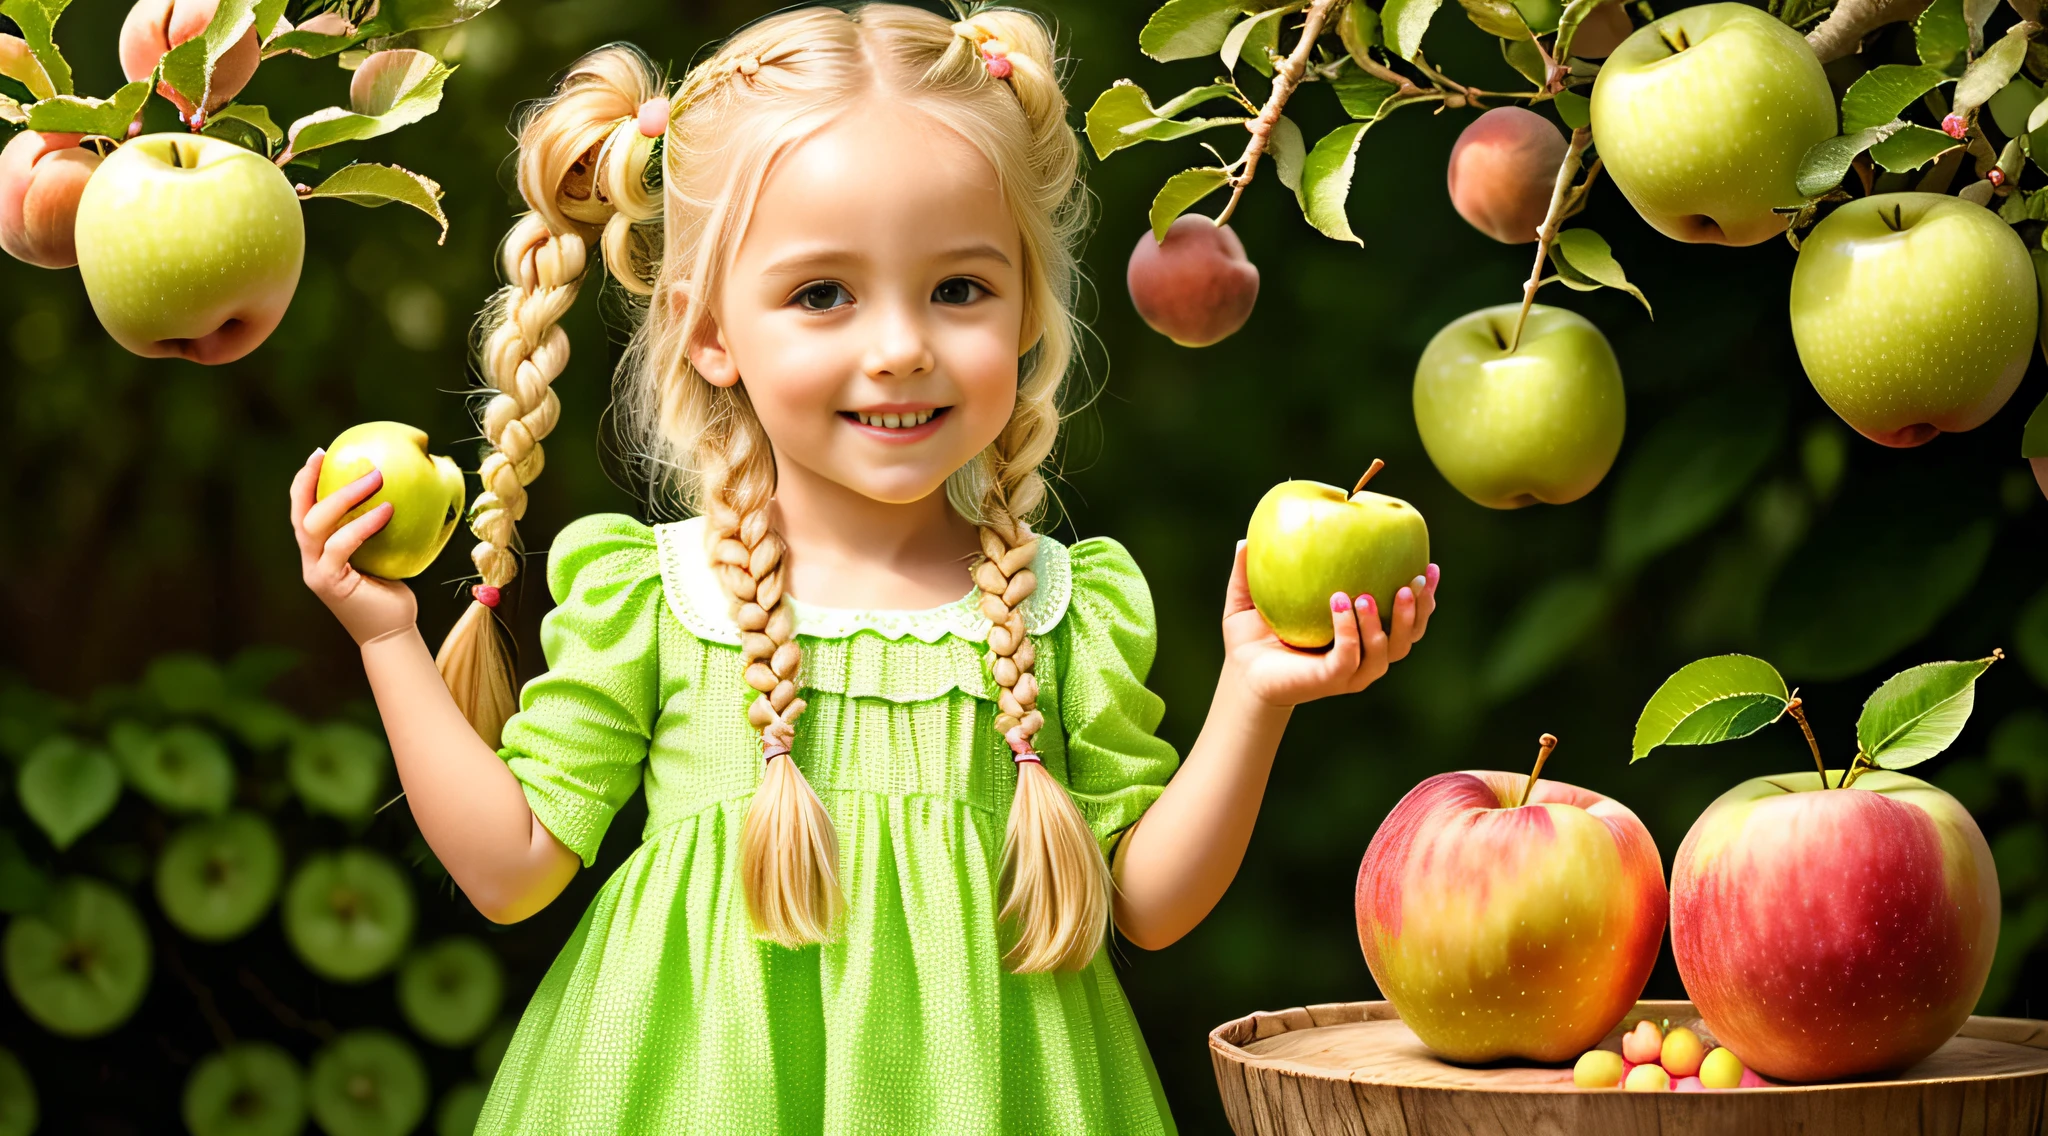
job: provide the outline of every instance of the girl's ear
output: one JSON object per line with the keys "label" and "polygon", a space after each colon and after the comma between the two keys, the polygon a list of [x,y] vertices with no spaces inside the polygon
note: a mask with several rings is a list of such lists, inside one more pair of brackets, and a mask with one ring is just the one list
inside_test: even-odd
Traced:
{"label": "girl's ear", "polygon": [[698,334],[692,337],[687,352],[693,367],[708,382],[717,387],[728,388],[736,384],[740,377],[736,362],[715,321],[707,318]]}

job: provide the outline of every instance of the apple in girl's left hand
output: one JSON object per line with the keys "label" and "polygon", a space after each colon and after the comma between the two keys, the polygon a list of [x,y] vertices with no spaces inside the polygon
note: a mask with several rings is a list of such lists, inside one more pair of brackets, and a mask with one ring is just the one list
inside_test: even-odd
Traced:
{"label": "apple in girl's left hand", "polygon": [[[1628,808],[1588,790],[1523,774],[1468,770],[1426,779],[1398,803],[1375,835],[1361,864],[1354,896],[1359,939],[1375,982],[1424,1044],[1443,1058],[1470,1063],[1517,1057],[1550,1062],[1568,1061],[1598,1044],[1639,998],[1659,951],[1668,902],[1659,854],[1645,826]],[[1545,757],[1556,740],[1545,734]]]}
{"label": "apple in girl's left hand", "polygon": [[383,486],[346,513],[341,523],[347,523],[388,501],[394,506],[390,521],[364,541],[349,561],[359,572],[388,579],[405,579],[424,571],[445,547],[462,515],[465,498],[463,473],[450,458],[427,454],[428,435],[405,423],[378,421],[353,426],[336,437],[323,458],[315,494],[322,499],[376,468],[383,474]]}
{"label": "apple in girl's left hand", "polygon": [[1349,496],[1336,486],[1309,481],[1287,481],[1269,490],[1254,511],[1247,533],[1247,576],[1252,601],[1280,641],[1299,648],[1319,648],[1333,642],[1330,599],[1339,590],[1350,596],[1371,594],[1383,618],[1392,612],[1396,591],[1423,573],[1429,561],[1427,527],[1420,513],[1404,500],[1366,491],[1363,486],[1384,464],[1376,460]]}

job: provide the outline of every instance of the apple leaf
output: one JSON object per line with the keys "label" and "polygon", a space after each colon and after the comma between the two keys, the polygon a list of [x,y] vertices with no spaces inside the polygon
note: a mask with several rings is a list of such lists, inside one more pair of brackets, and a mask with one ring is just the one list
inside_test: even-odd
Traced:
{"label": "apple leaf", "polygon": [[1870,148],[1871,158],[1890,173],[1903,173],[1921,168],[1948,150],[1964,144],[1941,131],[1914,124],[1910,124]]}
{"label": "apple leaf", "polygon": [[159,656],[151,662],[144,672],[143,685],[158,705],[174,714],[193,715],[212,712],[226,695],[225,679],[218,665],[210,658],[196,652],[175,652]]}
{"label": "apple leaf", "polygon": [[1161,62],[1198,57],[1218,52],[1241,12],[1236,0],[1170,0],[1154,12],[1138,36],[1142,53]]}
{"label": "apple leaf", "polygon": [[1284,115],[1276,118],[1269,142],[1269,146],[1278,179],[1299,196],[1302,189],[1302,176],[1306,155],[1305,141],[1298,125]]}
{"label": "apple leaf", "polygon": [[1999,0],[1962,0],[1962,8],[1963,20],[1967,28],[1969,39],[1969,48],[1971,52],[1985,52],[1983,33],[1985,25],[1989,17],[1998,5]]}
{"label": "apple leaf", "polygon": [[19,36],[0,33],[0,77],[11,79],[23,86],[31,100],[52,97],[57,93],[43,65],[31,51],[29,45]]}
{"label": "apple leaf", "polygon": [[82,744],[72,737],[60,735],[46,740],[30,755],[17,776],[17,794],[25,812],[43,830],[56,848],[63,851],[107,816],[117,803],[121,783],[118,768],[103,750]]}
{"label": "apple leaf", "polygon": [[[2048,456],[2048,397],[2044,397],[2043,401],[2032,411],[2024,426],[2020,452],[2021,458],[2030,459]],[[2036,256],[2035,261],[2037,273],[2048,267],[2042,263],[2048,256]]]}
{"label": "apple leaf", "polygon": [[1223,168],[1196,168],[1182,171],[1169,178],[1154,198],[1149,211],[1149,222],[1156,240],[1163,242],[1167,232],[1176,219],[1208,195],[1228,184],[1230,173]]}
{"label": "apple leaf", "polygon": [[271,38],[277,25],[285,13],[288,0],[255,0],[252,12],[252,25],[256,33],[259,44]]}
{"label": "apple leaf", "polygon": [[1591,229],[1578,228],[1559,233],[1551,247],[1551,259],[1562,281],[1576,290],[1590,290],[1604,286],[1627,292],[1637,298],[1654,319],[1654,313],[1648,300],[1638,288],[1629,282],[1606,241]]}
{"label": "apple leaf", "polygon": [[1289,7],[1279,7],[1248,16],[1232,28],[1219,48],[1219,57],[1226,72],[1232,72],[1241,57],[1263,73],[1270,73],[1270,65],[1267,60],[1266,49],[1277,47],[1279,17],[1291,11]]}
{"label": "apple leaf", "polygon": [[1590,125],[1590,102],[1586,96],[1571,90],[1562,90],[1554,97],[1553,102],[1559,116],[1567,128],[1574,130]]}
{"label": "apple leaf", "polygon": [[1923,64],[1940,68],[1952,75],[1960,70],[1970,48],[1970,34],[1964,22],[1962,0],[1934,0],[1919,16],[1914,25],[1917,56]]}
{"label": "apple leaf", "polygon": [[337,170],[318,186],[302,195],[309,198],[335,198],[372,208],[395,202],[412,206],[435,220],[441,226],[441,235],[436,244],[444,243],[449,224],[440,204],[443,188],[430,178],[396,166],[354,163]]}
{"label": "apple leaf", "polygon": [[110,727],[107,741],[125,778],[139,793],[172,813],[199,812],[215,816],[226,810],[232,798],[235,775],[231,759],[217,738],[205,730],[191,725],[175,725],[158,732],[126,719]]}
{"label": "apple leaf", "polygon": [[1846,135],[1885,124],[1900,117],[1903,111],[1950,77],[1937,67],[1883,64],[1865,73],[1852,83],[1841,100],[1841,131]]}
{"label": "apple leaf", "polygon": [[1172,117],[1189,108],[1210,100],[1236,96],[1234,85],[1219,83],[1187,92],[1156,108],[1142,89],[1128,80],[1120,80],[1100,95],[1085,117],[1085,131],[1099,161],[1118,150],[1144,141],[1165,141],[1185,137],[1217,126],[1247,122],[1246,116],[1206,118],[1181,121]]}
{"label": "apple leaf", "polygon": [[1472,24],[1488,34],[1510,40],[1533,40],[1533,35],[1521,14],[1509,0],[1458,0]]}
{"label": "apple leaf", "polygon": [[1336,128],[1321,138],[1305,159],[1298,199],[1306,220],[1325,236],[1363,245],[1350,226],[1346,209],[1358,146],[1370,122],[1354,122]]}
{"label": "apple leaf", "polygon": [[1381,23],[1387,47],[1402,59],[1412,61],[1419,50],[1422,39],[1442,0],[1385,0],[1381,13]]}
{"label": "apple leaf", "polygon": [[226,138],[250,149],[268,156],[284,136],[283,130],[277,126],[264,106],[235,103],[227,105],[215,111],[200,133]]}
{"label": "apple leaf", "polygon": [[370,38],[370,33],[359,31],[348,34],[329,34],[316,31],[294,29],[274,36],[263,44],[262,57],[267,59],[280,54],[291,53],[314,59],[325,58],[361,44]]}
{"label": "apple leaf", "polygon": [[[14,21],[33,58],[41,66],[52,94],[69,95],[74,93],[71,69],[54,43],[53,32],[55,24],[71,0],[0,0],[0,15]],[[44,96],[35,90],[35,84],[24,81],[39,98]]]}
{"label": "apple leaf", "polygon": [[1745,391],[1724,391],[1696,400],[1659,422],[1636,445],[1616,480],[1606,519],[1603,560],[1616,573],[1629,573],[1710,527],[1729,509],[1778,448],[1785,422],[1784,402],[1770,386],[1764,398]]}
{"label": "apple leaf", "polygon": [[1350,66],[1343,69],[1331,83],[1345,114],[1354,119],[1368,121],[1377,119],[1387,109],[1386,104],[1400,89],[1398,85],[1355,66]]}
{"label": "apple leaf", "polygon": [[288,143],[283,161],[317,148],[380,136],[432,114],[440,105],[443,85],[453,70],[424,52],[406,50],[374,54],[366,60],[351,83],[351,110],[332,106],[296,120],[287,130]]}
{"label": "apple leaf", "polygon": [[1480,680],[1481,693],[1490,701],[1500,701],[1520,693],[1546,676],[1599,625],[1608,608],[1608,588],[1598,577],[1588,574],[1573,574],[1548,581],[1516,610],[1489,652]]}
{"label": "apple leaf", "polygon": [[149,79],[143,79],[126,84],[107,99],[96,99],[67,95],[38,100],[27,108],[27,126],[36,131],[75,133],[125,139],[128,127],[140,111],[151,89]]}
{"label": "apple leaf", "polygon": [[159,73],[164,81],[202,111],[211,98],[211,81],[217,62],[255,25],[254,0],[221,0],[213,16],[201,34],[174,47],[163,56],[159,66]]}
{"label": "apple leaf", "polygon": [[1778,720],[1790,702],[1790,694],[1781,674],[1765,660],[1738,653],[1695,660],[1669,677],[1647,701],[1637,723],[1633,741],[1631,762],[1642,759],[1659,745],[1708,744],[1744,737]]}
{"label": "apple leaf", "polygon": [[1896,770],[1917,765],[1943,752],[1960,734],[1973,710],[1975,682],[2003,653],[1995,651],[1992,656],[1970,661],[1929,663],[1907,669],[1886,680],[1867,700],[1857,723],[1857,740],[1861,754],[1881,768]]}
{"label": "apple leaf", "polygon": [[[1974,60],[1957,83],[1953,99],[1953,113],[1966,115],[1989,100],[2011,80],[2025,61],[2028,40],[2025,35],[2008,34],[2002,37]],[[2016,24],[2015,28],[2025,28],[2025,24]]]}
{"label": "apple leaf", "polygon": [[1542,86],[1547,78],[1548,68],[1534,39],[1519,39],[1501,38],[1499,42],[1504,60],[1518,73],[1538,87]]}
{"label": "apple leaf", "polygon": [[1562,60],[1569,57],[1570,49],[1578,27],[1599,7],[1605,3],[1619,2],[1619,0],[1571,0],[1564,7],[1559,17],[1552,53],[1555,58]]}
{"label": "apple leaf", "polygon": [[2031,114],[2043,99],[2043,89],[2022,75],[2015,75],[2011,81],[1990,98],[1986,104],[1999,131],[2009,139],[2016,139],[2028,133],[2028,124]]}
{"label": "apple leaf", "polygon": [[0,94],[0,120],[14,124],[25,126],[28,120],[28,111],[16,99]]}
{"label": "apple leaf", "polygon": [[1825,140],[1810,147],[1801,160],[1796,177],[1796,188],[1802,196],[1811,199],[1824,195],[1838,186],[1858,155],[1907,128],[1908,124],[1901,120],[1894,121]]}

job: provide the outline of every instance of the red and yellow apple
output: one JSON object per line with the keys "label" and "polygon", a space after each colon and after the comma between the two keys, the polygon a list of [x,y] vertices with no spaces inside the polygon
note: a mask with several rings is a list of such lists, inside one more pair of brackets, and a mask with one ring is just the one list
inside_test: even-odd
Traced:
{"label": "red and yellow apple", "polygon": [[1821,788],[1817,771],[1752,779],[1725,793],[1700,816],[1677,853],[1672,872],[1671,929],[1675,959],[1686,990],[1717,1039],[1753,1070],[1777,1079],[1812,1082],[1905,1068],[1935,1051],[1962,1027],[1985,985],[1998,935],[2001,905],[1995,865],[1984,837],[1966,809],[1945,792],[1903,773],[1868,771],[1847,788]]}
{"label": "red and yellow apple", "polygon": [[1495,107],[1465,126],[1452,150],[1447,169],[1447,188],[1458,215],[1498,242],[1513,244],[1533,243],[1547,214],[1559,167],[1568,149],[1565,137],[1549,119],[1520,107]]}
{"label": "red and yellow apple", "polygon": [[99,153],[77,145],[83,136],[75,133],[43,133],[23,129],[0,152],[0,248],[23,262],[47,268],[65,268],[76,264],[75,225],[80,199],[90,178],[102,162]]}
{"label": "red and yellow apple", "polygon": [[1380,989],[1426,1046],[1443,1058],[1472,1063],[1515,1057],[1551,1062],[1571,1060],[1599,1043],[1634,1005],[1656,960],[1665,924],[1667,897],[1659,854],[1646,827],[1627,807],[1593,792],[1556,781],[1536,781],[1527,804],[1518,805],[1529,775],[1470,770],[1441,774],[1420,783],[1396,805],[1371,842],[1362,862],[1355,894],[1357,926],[1366,961]]}
{"label": "red and yellow apple", "polygon": [[1127,267],[1127,287],[1136,310],[1150,327],[1185,347],[1207,347],[1235,333],[1245,324],[1255,304],[1259,288],[1259,270],[1247,258],[1241,241],[1228,225],[1218,225],[1204,215],[1186,214],[1173,221],[1162,243],[1148,229],[1134,248]]}

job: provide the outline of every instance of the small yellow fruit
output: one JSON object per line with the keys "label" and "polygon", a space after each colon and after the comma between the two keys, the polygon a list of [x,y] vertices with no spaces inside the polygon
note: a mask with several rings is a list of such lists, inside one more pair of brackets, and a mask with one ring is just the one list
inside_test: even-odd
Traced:
{"label": "small yellow fruit", "polygon": [[1573,1073],[1573,1085],[1582,1088],[1613,1088],[1621,1083],[1625,1070],[1625,1063],[1621,1055],[1608,1050],[1595,1049],[1585,1053],[1576,1062]]}
{"label": "small yellow fruit", "polygon": [[1727,1047],[1716,1047],[1707,1053],[1701,1063],[1698,1074],[1702,1083],[1709,1089],[1732,1089],[1740,1085],[1745,1069],[1743,1063]]}
{"label": "small yellow fruit", "polygon": [[1623,1087],[1629,1091],[1669,1091],[1671,1084],[1671,1077],[1659,1064],[1639,1064],[1630,1070]]}
{"label": "small yellow fruit", "polygon": [[1695,1032],[1683,1026],[1671,1031],[1664,1039],[1661,1049],[1661,1064],[1672,1077],[1681,1078],[1695,1075],[1699,1070],[1705,1051],[1704,1045]]}

